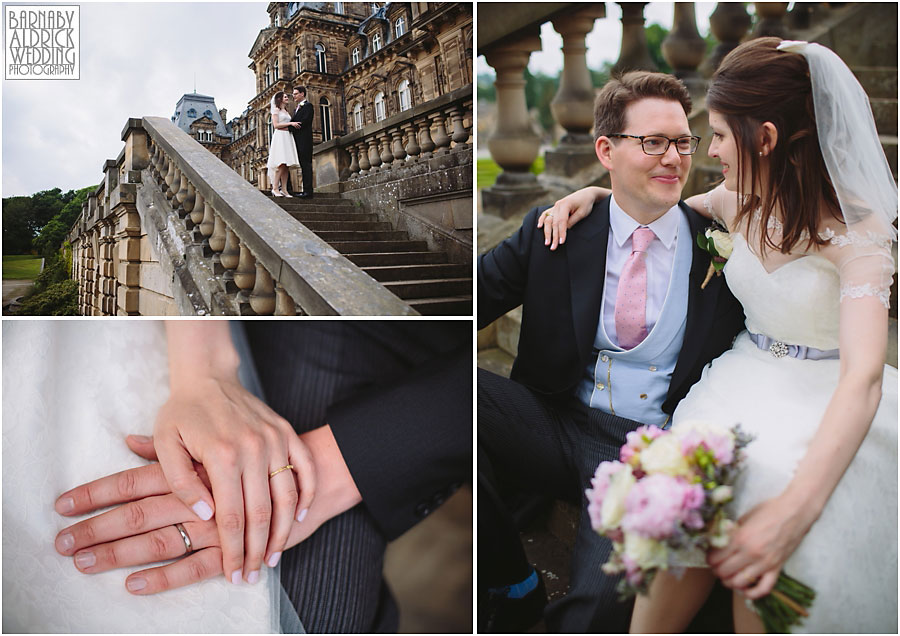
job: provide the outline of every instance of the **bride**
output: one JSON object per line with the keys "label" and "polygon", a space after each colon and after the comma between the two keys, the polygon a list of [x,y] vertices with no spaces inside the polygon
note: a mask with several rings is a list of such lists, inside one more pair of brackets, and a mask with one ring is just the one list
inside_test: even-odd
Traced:
{"label": "bride", "polygon": [[[735,513],[740,523],[727,548],[713,551],[680,579],[665,571],[655,577],[649,595],[636,598],[631,632],[682,632],[707,597],[716,576],[734,591],[734,624],[738,632],[760,632],[763,626],[746,601],[767,595],[782,570],[817,590],[809,616],[795,632],[897,632],[897,370],[884,365],[891,280],[895,270],[890,247],[896,239],[897,189],[879,142],[866,95],[848,68],[833,52],[817,44],[761,38],[740,45],[725,58],[713,78],[706,99],[713,136],[708,154],[721,160],[725,182],[707,194],[690,197],[685,203],[725,226],[733,238],[733,251],[724,269],[729,287],[745,308],[747,330],[737,337],[732,349],[713,361],[674,413],[673,423],[700,419],[740,425],[755,437],[735,491]],[[564,231],[589,213],[595,199],[609,195],[608,189],[588,188],[564,198],[538,221],[550,246],[564,241]]]}
{"label": "bride", "polygon": [[293,136],[290,131],[291,127],[299,128],[300,124],[296,122],[291,122],[291,117],[285,108],[285,104],[288,98],[286,92],[280,91],[273,96],[270,105],[270,110],[273,132],[270,144],[267,165],[269,181],[272,185],[272,194],[277,197],[292,197],[287,190],[288,168],[300,165]]}

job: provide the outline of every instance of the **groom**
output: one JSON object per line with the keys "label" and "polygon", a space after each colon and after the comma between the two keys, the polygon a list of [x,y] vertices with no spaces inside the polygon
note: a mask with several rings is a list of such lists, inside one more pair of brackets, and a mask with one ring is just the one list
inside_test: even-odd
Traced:
{"label": "groom", "polygon": [[544,616],[549,632],[627,632],[631,605],[616,601],[616,578],[604,575],[600,568],[610,555],[611,543],[591,530],[584,491],[600,461],[617,459],[626,434],[642,424],[668,425],[674,408],[700,376],[703,367],[728,348],[743,325],[743,311],[719,276],[700,290],[710,257],[696,246],[696,236],[708,223],[679,200],[696,146],[687,123],[692,101],[684,85],[671,75],[634,71],[609,82],[598,95],[595,107],[595,154],[610,174],[613,195],[597,203],[587,218],[572,228],[563,249],[550,252],[535,224],[545,209],[533,209],[515,234],[478,259],[478,328],[482,328],[518,305],[523,305],[518,353],[509,379],[478,369],[479,631],[523,631],[539,620],[546,600],[542,580],[527,561],[505,501],[510,492],[540,493],[579,504],[581,512],[567,595],[547,606]]}
{"label": "groom", "polygon": [[295,86],[292,92],[293,99],[296,105],[290,121],[300,123],[299,127],[291,127],[291,131],[294,137],[302,175],[303,192],[297,196],[301,198],[312,198],[313,194],[312,154],[313,144],[312,134],[313,106],[306,100],[306,88],[302,86]]}

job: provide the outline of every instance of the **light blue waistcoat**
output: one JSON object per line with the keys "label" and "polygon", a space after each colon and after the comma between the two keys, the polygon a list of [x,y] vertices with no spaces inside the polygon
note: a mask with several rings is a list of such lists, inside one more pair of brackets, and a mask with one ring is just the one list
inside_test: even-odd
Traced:
{"label": "light blue waistcoat", "polygon": [[692,264],[693,241],[687,217],[682,212],[668,289],[658,320],[644,341],[627,352],[611,342],[604,329],[605,294],[598,323],[592,356],[576,394],[581,401],[590,407],[646,424],[668,426],[668,416],[661,408],[666,398],[672,376],[682,345],[686,327],[690,269]]}

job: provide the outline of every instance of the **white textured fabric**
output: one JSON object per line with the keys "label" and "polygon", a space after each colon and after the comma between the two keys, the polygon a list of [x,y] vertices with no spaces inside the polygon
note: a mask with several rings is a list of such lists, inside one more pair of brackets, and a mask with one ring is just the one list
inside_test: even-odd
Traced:
{"label": "white textured fabric", "polygon": [[273,111],[272,115],[273,125],[273,134],[270,142],[267,166],[270,183],[274,183],[274,174],[279,165],[285,164],[289,167],[299,165],[299,160],[293,135],[290,128],[279,129],[274,127],[274,122],[286,123],[291,120],[290,114],[282,108]]}
{"label": "white textured fabric", "polygon": [[[784,571],[816,589],[817,597],[809,617],[797,632],[897,633],[897,398],[898,376],[895,368],[885,366],[881,402],[867,436],[826,506],[823,513],[786,564]],[[788,357],[778,359],[757,347],[743,331],[731,350],[714,360],[675,411],[673,422],[700,419],[740,425],[757,438],[747,448],[748,461],[735,490],[735,514],[739,516],[785,490],[815,433],[839,380],[840,360],[799,360]],[[734,250],[724,270],[729,286],[746,310],[748,329],[783,341],[825,349],[838,348],[839,270],[831,261],[815,254],[792,260],[769,273],[749,248],[742,235],[735,233]]]}
{"label": "white textured fabric", "polygon": [[131,596],[124,587],[125,576],[142,568],[125,568],[94,575],[81,574],[74,566],[72,558],[59,555],[53,547],[58,531],[85,517],[65,518],[55,513],[53,505],[58,494],[87,481],[147,463],[129,451],[123,440],[127,433],[151,434],[155,413],[168,396],[168,375],[164,328],[159,321],[45,321],[2,321],[3,361],[3,631],[39,633],[256,633],[277,631],[277,575],[264,566],[259,584],[233,586],[222,577],[148,597]]}

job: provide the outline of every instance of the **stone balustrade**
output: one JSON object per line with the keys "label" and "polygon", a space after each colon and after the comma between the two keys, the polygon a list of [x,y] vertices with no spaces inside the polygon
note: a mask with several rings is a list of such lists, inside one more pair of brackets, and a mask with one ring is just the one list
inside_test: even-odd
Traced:
{"label": "stone balustrade", "polygon": [[126,145],[118,160],[105,162],[103,184],[88,199],[81,217],[70,233],[83,313],[87,315],[157,315],[164,313],[187,315],[416,315],[415,311],[295,220],[166,118],[129,119],[121,136]]}

